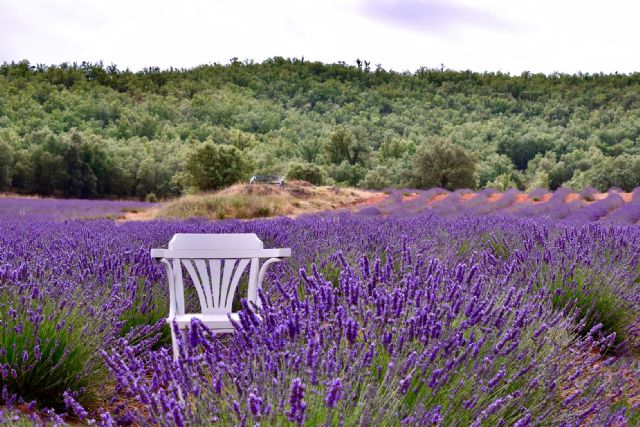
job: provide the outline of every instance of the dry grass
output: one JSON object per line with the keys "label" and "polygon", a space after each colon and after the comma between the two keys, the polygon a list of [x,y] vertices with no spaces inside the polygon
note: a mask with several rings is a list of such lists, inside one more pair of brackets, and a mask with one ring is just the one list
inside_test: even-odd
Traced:
{"label": "dry grass", "polygon": [[287,183],[284,189],[269,185],[255,184],[251,186],[240,184],[224,189],[219,192],[185,196],[165,204],[154,214],[155,218],[182,218],[203,217],[211,219],[220,219],[231,218],[246,219],[285,215],[293,216],[305,213],[333,209],[344,208],[365,203],[371,200],[379,201],[379,193],[349,188],[336,188],[324,186],[316,186],[300,181],[293,181]]}

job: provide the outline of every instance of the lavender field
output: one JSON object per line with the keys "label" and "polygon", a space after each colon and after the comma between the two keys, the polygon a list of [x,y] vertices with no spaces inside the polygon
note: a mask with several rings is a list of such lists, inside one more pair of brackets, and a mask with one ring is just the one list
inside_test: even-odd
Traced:
{"label": "lavender field", "polygon": [[[629,202],[614,192],[600,200],[590,200],[588,192],[569,202],[563,190],[534,196],[545,202],[514,203],[520,194],[508,191],[497,198],[488,190],[470,198],[460,192],[437,198],[438,190],[411,193],[392,192],[384,202],[352,212],[328,212],[297,217],[256,220],[115,222],[107,219],[67,219],[97,215],[59,213],[57,201],[45,201],[31,214],[18,214],[19,205],[0,198],[0,321],[1,421],[8,425],[66,424],[181,426],[196,425],[353,425],[427,426],[639,425],[640,419],[640,200],[638,188]],[[177,232],[252,232],[265,242],[265,247],[291,247],[293,257],[272,269],[265,282],[259,316],[237,295],[241,316],[234,335],[212,336],[195,320],[175,363],[171,354],[169,330],[164,321],[169,309],[165,271],[148,256],[150,247],[164,247]],[[77,210],[93,213],[90,201]],[[198,304],[194,294],[188,304]]]}
{"label": "lavender field", "polygon": [[368,215],[410,215],[418,213],[429,213],[441,216],[509,216],[520,218],[526,218],[556,220],[569,223],[599,222],[622,225],[632,225],[640,223],[640,188],[636,188],[632,193],[625,193],[613,190],[606,193],[598,193],[594,188],[587,188],[578,193],[566,188],[560,188],[553,192],[543,189],[536,189],[528,194],[515,189],[499,192],[493,189],[486,189],[476,192],[461,190],[451,192],[440,189],[422,190],[393,190],[388,192],[388,198],[375,206],[367,208],[361,212]]}
{"label": "lavender field", "polygon": [[127,212],[134,212],[154,207],[153,203],[133,201],[91,200],[73,199],[56,199],[13,197],[0,197],[0,219],[15,219],[23,221],[46,220],[85,219],[100,219],[111,218],[116,219],[122,216]]}

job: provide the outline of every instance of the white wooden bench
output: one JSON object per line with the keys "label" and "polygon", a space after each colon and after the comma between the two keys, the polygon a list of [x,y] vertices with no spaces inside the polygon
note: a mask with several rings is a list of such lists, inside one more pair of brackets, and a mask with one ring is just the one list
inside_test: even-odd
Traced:
{"label": "white wooden bench", "polygon": [[[196,317],[216,333],[233,333],[234,329],[227,315],[239,322],[238,313],[232,313],[232,304],[237,285],[249,265],[247,300],[259,306],[258,291],[261,287],[268,266],[291,256],[291,248],[263,249],[263,243],[256,235],[252,234],[175,234],[168,245],[168,249],[151,249],[151,257],[158,259],[166,268],[169,284],[170,298],[169,315],[166,321],[171,325],[173,353],[176,360],[179,355],[176,337],[172,325],[175,320],[181,332],[188,328],[192,318]],[[183,269],[187,272],[196,290],[200,305],[200,313],[186,313],[185,308]],[[260,259],[266,260],[260,267]]]}

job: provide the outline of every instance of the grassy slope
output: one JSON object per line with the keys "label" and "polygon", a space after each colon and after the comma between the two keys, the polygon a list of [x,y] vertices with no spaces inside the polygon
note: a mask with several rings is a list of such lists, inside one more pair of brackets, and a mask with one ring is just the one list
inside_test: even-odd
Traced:
{"label": "grassy slope", "polygon": [[372,192],[349,188],[336,188],[324,186],[314,186],[301,181],[292,181],[287,184],[283,190],[276,186],[255,184],[251,186],[240,184],[212,193],[183,196],[166,204],[155,213],[155,218],[179,218],[202,217],[213,219],[235,218],[244,219],[285,215],[297,215],[305,213],[346,207],[373,201],[380,201],[381,193]]}

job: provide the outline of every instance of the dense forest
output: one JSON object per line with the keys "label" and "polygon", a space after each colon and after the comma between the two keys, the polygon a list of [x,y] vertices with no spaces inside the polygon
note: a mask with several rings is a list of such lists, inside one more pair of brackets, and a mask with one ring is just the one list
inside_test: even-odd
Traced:
{"label": "dense forest", "polygon": [[[614,185],[628,191],[640,183],[640,73],[629,75],[504,74],[422,68],[413,73],[397,73],[358,59],[356,65],[319,63],[296,59],[273,58],[260,63],[233,59],[227,64],[204,65],[189,70],[148,68],[137,72],[91,63],[37,66],[24,62],[0,65],[0,191],[71,197],[133,197],[153,199],[178,195],[194,187],[194,170],[215,171],[224,166],[197,164],[197,155],[223,156],[223,164],[242,165],[242,169],[224,176],[234,180],[253,173],[277,173],[329,184],[375,188],[434,185],[427,177],[432,175],[451,188],[462,187],[529,188],[567,186],[578,189],[591,185],[603,190]],[[448,166],[468,171],[464,180],[444,179]],[[461,159],[467,163],[450,166]]]}

